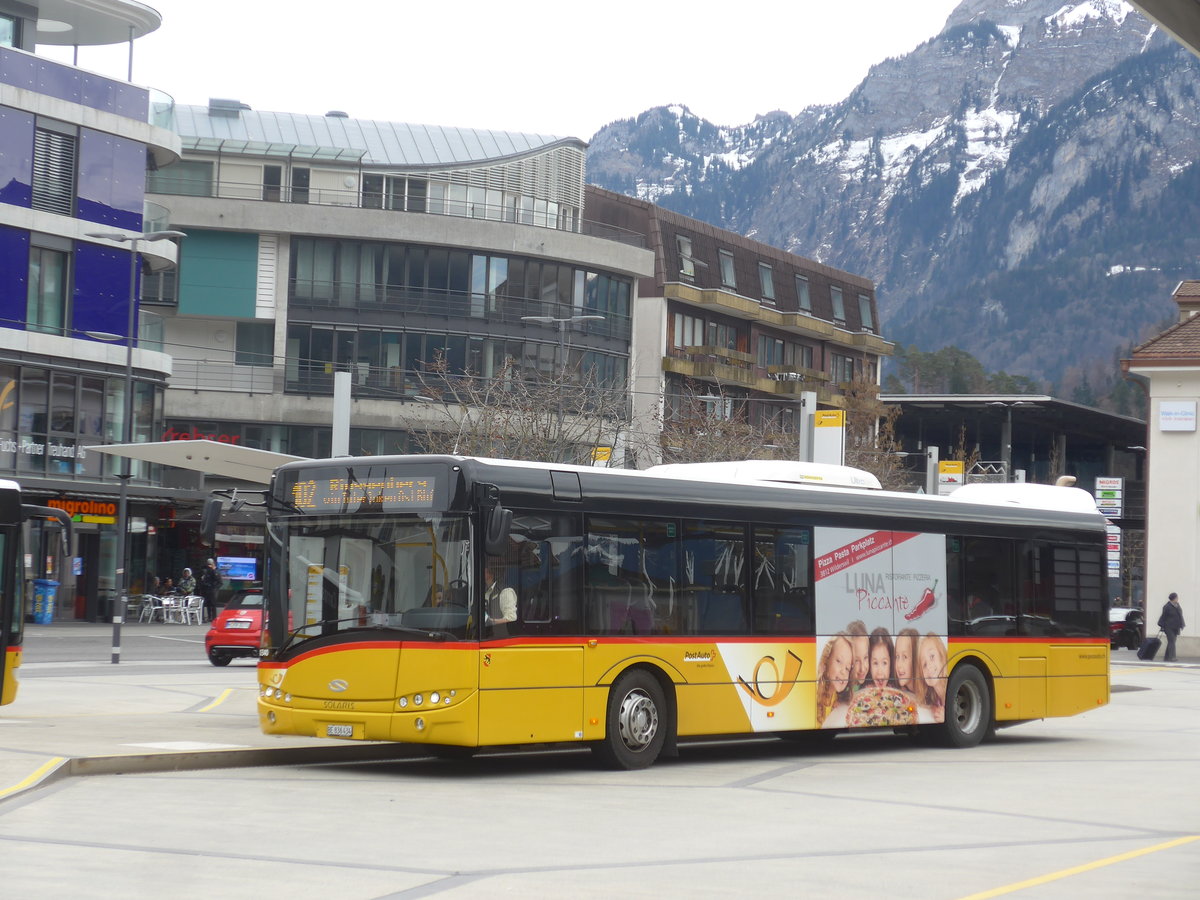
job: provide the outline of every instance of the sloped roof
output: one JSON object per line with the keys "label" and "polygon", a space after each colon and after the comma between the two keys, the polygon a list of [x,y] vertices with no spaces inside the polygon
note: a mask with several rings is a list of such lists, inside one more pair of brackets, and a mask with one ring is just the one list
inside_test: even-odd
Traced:
{"label": "sloped roof", "polygon": [[255,111],[233,101],[225,101],[217,115],[210,114],[210,107],[186,105],[176,106],[176,129],[183,140],[184,150],[219,152],[224,151],[257,155],[360,160],[364,165],[422,169],[489,163],[531,155],[559,145],[587,146],[579,138],[389,122],[340,116]]}
{"label": "sloped roof", "polygon": [[1131,354],[1131,359],[1134,364],[1151,360],[1178,360],[1200,364],[1200,316],[1194,316],[1177,324],[1135,348]]}

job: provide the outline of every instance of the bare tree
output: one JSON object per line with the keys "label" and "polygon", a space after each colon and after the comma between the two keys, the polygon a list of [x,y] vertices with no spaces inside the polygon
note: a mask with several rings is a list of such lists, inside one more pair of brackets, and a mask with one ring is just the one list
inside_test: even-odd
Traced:
{"label": "bare tree", "polygon": [[708,462],[753,459],[797,459],[798,437],[795,431],[787,431],[776,425],[757,425],[751,420],[749,399],[729,393],[722,385],[700,384],[689,379],[656,418],[650,439],[657,443],[657,448],[643,447],[649,458],[658,458],[664,463]]}
{"label": "bare tree", "polygon": [[875,383],[860,374],[849,383],[844,394],[845,424],[845,465],[873,473],[885,489],[900,489],[909,485],[910,473],[904,464],[895,432],[895,422],[901,412],[898,406],[884,403],[879,400],[880,389]]}
{"label": "bare tree", "polygon": [[547,462],[620,465],[620,452],[612,452],[624,440],[628,419],[626,393],[600,383],[591,370],[561,370],[531,377],[509,358],[492,377],[452,372],[441,354],[417,373],[421,399],[428,410],[402,417],[420,451]]}

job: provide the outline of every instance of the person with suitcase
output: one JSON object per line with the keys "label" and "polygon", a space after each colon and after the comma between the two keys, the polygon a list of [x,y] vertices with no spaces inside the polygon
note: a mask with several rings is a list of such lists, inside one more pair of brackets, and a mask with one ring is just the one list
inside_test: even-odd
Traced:
{"label": "person with suitcase", "polygon": [[1183,629],[1185,625],[1183,616],[1177,593],[1171,592],[1158,620],[1158,626],[1166,637],[1167,643],[1164,661],[1169,662],[1176,661],[1176,638]]}

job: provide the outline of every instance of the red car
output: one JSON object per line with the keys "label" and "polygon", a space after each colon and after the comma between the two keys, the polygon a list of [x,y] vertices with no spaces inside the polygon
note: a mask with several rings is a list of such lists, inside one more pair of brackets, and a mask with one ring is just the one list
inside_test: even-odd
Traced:
{"label": "red car", "polygon": [[235,594],[215,619],[205,637],[206,652],[211,663],[216,666],[227,666],[233,657],[246,657],[257,658],[261,639],[264,598],[260,591],[246,591]]}

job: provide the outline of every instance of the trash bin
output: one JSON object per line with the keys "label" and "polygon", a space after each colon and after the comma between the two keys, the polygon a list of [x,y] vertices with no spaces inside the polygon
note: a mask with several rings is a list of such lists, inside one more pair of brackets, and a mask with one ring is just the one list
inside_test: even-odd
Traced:
{"label": "trash bin", "polygon": [[58,581],[50,579],[34,579],[34,594],[33,617],[35,624],[51,624],[53,620],[56,597],[56,590],[59,585]]}

